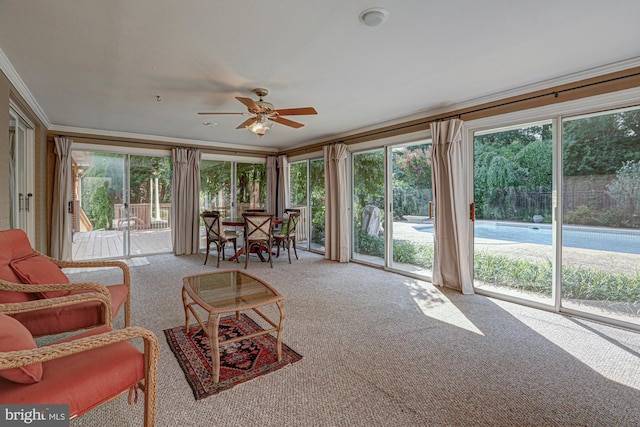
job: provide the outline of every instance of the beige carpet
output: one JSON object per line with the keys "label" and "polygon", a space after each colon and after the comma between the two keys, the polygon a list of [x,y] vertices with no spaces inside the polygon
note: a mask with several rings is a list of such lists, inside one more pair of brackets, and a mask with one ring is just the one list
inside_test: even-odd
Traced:
{"label": "beige carpet", "polygon": [[[305,356],[303,361],[215,396],[196,402],[177,362],[163,337],[163,329],[179,325],[185,320],[180,293],[183,276],[216,270],[214,261],[203,267],[204,256],[148,256],[149,265],[132,267],[133,295],[133,323],[149,328],[157,334],[160,344],[158,426],[591,426],[640,426],[640,334],[478,296],[466,296],[398,275],[360,265],[331,263],[320,256],[301,251],[301,259],[289,265],[285,257],[274,260],[274,269],[252,258],[248,270],[273,284],[284,295],[286,315],[284,341]],[[139,426],[142,422],[142,404],[128,406],[124,397],[107,404],[73,422],[72,426]],[[111,269],[96,273],[103,282],[111,280]],[[224,261],[220,268],[234,268],[244,266]],[[90,277],[84,273],[73,276],[77,280]],[[116,326],[122,326],[122,315],[116,319]]]}

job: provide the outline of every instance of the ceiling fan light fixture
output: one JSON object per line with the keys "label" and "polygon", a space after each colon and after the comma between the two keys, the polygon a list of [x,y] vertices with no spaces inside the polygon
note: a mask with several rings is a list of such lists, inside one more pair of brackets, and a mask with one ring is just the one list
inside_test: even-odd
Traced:
{"label": "ceiling fan light fixture", "polygon": [[381,8],[370,8],[365,10],[360,14],[359,18],[362,23],[368,26],[373,27],[378,26],[384,23],[388,17],[389,13],[387,9]]}
{"label": "ceiling fan light fixture", "polygon": [[267,119],[266,115],[259,115],[256,120],[249,124],[246,128],[255,134],[261,137],[270,129],[271,123]]}

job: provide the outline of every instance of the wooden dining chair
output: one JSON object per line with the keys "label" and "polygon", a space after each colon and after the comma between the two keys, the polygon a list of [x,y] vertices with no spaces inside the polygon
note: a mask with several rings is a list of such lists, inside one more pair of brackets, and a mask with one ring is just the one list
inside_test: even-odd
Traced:
{"label": "wooden dining chair", "polygon": [[291,211],[287,220],[284,224],[279,232],[274,233],[273,238],[274,242],[277,246],[277,252],[276,257],[279,257],[281,244],[284,244],[287,250],[289,263],[291,264],[291,258],[290,254],[291,246],[293,245],[295,257],[298,259],[296,244],[296,228],[299,221],[300,214],[297,212]]}
{"label": "wooden dining chair", "polygon": [[217,211],[208,211],[201,214],[205,225],[207,241],[206,254],[204,264],[206,264],[208,259],[211,243],[215,244],[217,251],[217,268],[219,268],[221,254],[223,260],[225,259],[224,248],[227,242],[232,242],[234,247],[234,257],[237,253],[237,240],[239,236],[236,233],[222,230],[220,217],[220,213]]}
{"label": "wooden dining chair", "polygon": [[256,212],[252,213],[246,212],[242,214],[245,221],[244,233],[245,232],[244,242],[245,258],[245,270],[248,265],[248,260],[253,247],[258,254],[261,250],[266,250],[271,268],[273,268],[271,251],[273,235],[272,227],[274,216],[273,214],[261,213]]}

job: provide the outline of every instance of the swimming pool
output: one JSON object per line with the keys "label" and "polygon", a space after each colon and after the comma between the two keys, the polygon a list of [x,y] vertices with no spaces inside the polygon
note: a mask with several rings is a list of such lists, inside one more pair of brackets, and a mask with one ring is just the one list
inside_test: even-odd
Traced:
{"label": "swimming pool", "polygon": [[[570,247],[633,254],[640,254],[640,231],[607,230],[602,228],[565,226],[562,234],[563,246]],[[529,225],[476,221],[474,228],[474,237],[521,243],[529,243],[547,245],[551,246],[552,242],[551,225]],[[433,224],[413,226],[417,231],[433,233]]]}

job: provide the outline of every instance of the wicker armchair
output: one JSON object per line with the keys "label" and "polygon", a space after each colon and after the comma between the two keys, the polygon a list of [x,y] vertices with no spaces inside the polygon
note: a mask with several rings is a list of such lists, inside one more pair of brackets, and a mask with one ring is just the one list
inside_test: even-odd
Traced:
{"label": "wicker armchair", "polygon": [[[124,305],[124,319],[125,327],[130,326],[130,269],[125,263],[117,261],[87,261],[79,262],[59,260],[46,256],[31,248],[27,235],[21,230],[0,230],[0,313],[10,314],[23,324],[35,337],[89,328],[104,324],[110,325],[120,308]],[[116,267],[122,271],[122,284],[105,286],[99,283],[71,283],[61,268],[93,268]],[[11,304],[32,301],[41,301],[88,293],[94,294],[93,298],[89,298],[82,304],[77,303],[60,307],[51,307],[45,303],[42,309],[35,311],[13,312]],[[94,295],[103,295],[101,299]]]}
{"label": "wicker armchair", "polygon": [[[144,390],[144,426],[149,427],[155,425],[157,390],[158,341],[153,333],[141,327],[130,327],[115,331],[105,325],[39,348],[29,332],[17,319],[0,313],[0,401],[4,404],[27,404],[31,405],[46,404],[69,404],[69,418],[74,419],[129,391],[129,404],[134,393],[137,402],[137,389]],[[36,301],[12,304],[16,310],[31,311]],[[142,353],[128,341],[137,338],[143,339],[145,349]],[[45,304],[66,299],[66,303],[73,304],[69,297],[61,297],[45,300]],[[82,294],[70,298],[92,298],[96,295]]]}

